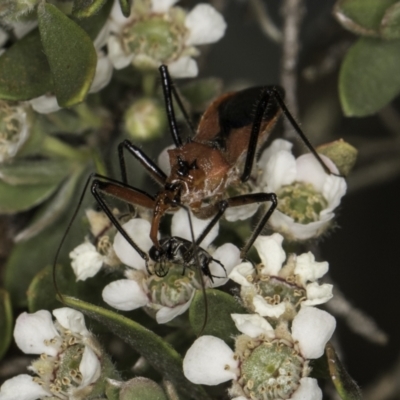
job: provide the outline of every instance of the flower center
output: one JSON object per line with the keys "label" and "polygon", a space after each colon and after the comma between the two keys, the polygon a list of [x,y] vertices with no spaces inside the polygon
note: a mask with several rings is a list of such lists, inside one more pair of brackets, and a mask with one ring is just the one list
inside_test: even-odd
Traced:
{"label": "flower center", "polygon": [[320,220],[319,219],[320,212],[327,207],[328,203],[327,201],[320,192],[316,191],[313,185],[309,183],[300,182],[296,182],[293,184],[284,186],[277,191],[278,201],[278,209],[283,213],[293,218],[296,223],[306,224]]}
{"label": "flower center", "polygon": [[6,142],[17,143],[19,139],[19,134],[21,127],[21,119],[17,113],[17,109],[11,106],[6,101],[0,101],[0,145],[4,145]]}
{"label": "flower center", "polygon": [[272,341],[264,341],[252,350],[242,363],[240,383],[247,397],[263,400],[288,399],[299,386],[299,381],[302,377],[305,361],[291,343],[283,340],[276,339]]}
{"label": "flower center", "polygon": [[306,297],[306,293],[305,289],[298,286],[282,278],[274,277],[275,276],[262,275],[262,279],[257,283],[255,283],[258,292],[269,304],[274,305],[285,302],[294,306],[294,307],[298,307],[300,303],[300,300]]}
{"label": "flower center", "polygon": [[164,306],[171,307],[186,303],[190,298],[194,290],[200,286],[196,278],[196,272],[186,268],[184,274],[182,274],[183,266],[166,262],[163,266],[163,270],[166,275],[164,276],[151,275],[148,279],[148,286],[153,303],[160,304]]}
{"label": "flower center", "polygon": [[69,334],[65,334],[61,343],[58,354],[54,357],[43,354],[36,360],[32,362],[32,369],[38,376],[33,378],[34,381],[42,386],[46,390],[53,394],[54,398],[58,398],[62,399],[69,398],[68,394],[70,390],[79,386],[82,380],[82,375],[79,369],[85,347],[83,344],[79,343],[79,339]]}
{"label": "flower center", "polygon": [[[186,33],[186,28],[182,25],[175,23],[166,19],[164,15],[153,15],[142,20],[137,20],[125,27],[122,33],[123,41],[129,52],[134,54],[133,64],[138,56],[145,56],[158,63],[164,63],[172,59],[176,58],[181,51],[184,45],[183,38]],[[140,65],[135,66],[140,67]]]}

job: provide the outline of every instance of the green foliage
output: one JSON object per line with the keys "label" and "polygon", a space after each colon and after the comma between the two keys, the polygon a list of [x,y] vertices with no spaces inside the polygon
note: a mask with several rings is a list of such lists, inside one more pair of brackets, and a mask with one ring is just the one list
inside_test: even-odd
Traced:
{"label": "green foliage", "polygon": [[73,6],[72,15],[77,18],[81,19],[82,18],[87,18],[92,16],[98,13],[107,1],[108,0],[75,0]]}
{"label": "green foliage", "polygon": [[344,113],[348,116],[366,116],[376,112],[397,96],[400,90],[400,75],[398,71],[400,63],[400,40],[386,41],[370,38],[361,38],[351,47],[346,56],[341,67],[339,81],[339,91],[341,103]]}
{"label": "green foliage", "polygon": [[[189,317],[192,328],[196,335],[209,335],[216,336],[232,346],[234,341],[232,336],[239,333],[235,326],[230,314],[235,313],[246,313],[246,310],[239,304],[237,300],[227,293],[213,289],[207,289],[206,292],[208,312],[206,321],[204,296],[201,291],[197,291],[189,310]],[[206,324],[202,332],[205,321]]]}
{"label": "green foliage", "polygon": [[39,6],[38,13],[39,28],[44,50],[48,60],[54,83],[54,91],[60,106],[64,107],[68,107],[78,103],[84,100],[92,82],[95,72],[97,61],[97,55],[93,45],[92,41],[85,31],[54,6],[50,4],[43,3]]}
{"label": "green foliage", "polygon": [[336,3],[334,14],[339,22],[347,29],[354,33],[366,37],[359,40],[351,47],[343,61],[341,68],[339,80],[339,90],[341,103],[345,115],[362,117],[372,114],[378,111],[400,93],[400,81],[398,71],[400,47],[400,2],[393,0],[341,0]]}
{"label": "green foliage", "polygon": [[132,0],[119,0],[119,2],[122,12],[125,17],[129,17],[131,12],[131,10]]}
{"label": "green foliage", "polygon": [[345,369],[337,355],[333,346],[329,341],[326,347],[326,355],[328,363],[329,372],[333,383],[338,393],[343,400],[362,400],[362,395],[361,390]]}
{"label": "green foliage", "polygon": [[35,29],[30,33],[16,43],[0,56],[0,98],[8,100],[28,100],[32,98],[40,96],[52,90],[53,84],[49,64],[43,50],[39,30]]}
{"label": "green foliage", "polygon": [[13,327],[13,316],[11,303],[9,293],[5,290],[0,288],[0,358],[1,360],[11,343]]}
{"label": "green foliage", "polygon": [[162,388],[157,384],[153,381],[149,379],[141,377],[138,377],[124,383],[120,391],[119,400],[168,400]]}

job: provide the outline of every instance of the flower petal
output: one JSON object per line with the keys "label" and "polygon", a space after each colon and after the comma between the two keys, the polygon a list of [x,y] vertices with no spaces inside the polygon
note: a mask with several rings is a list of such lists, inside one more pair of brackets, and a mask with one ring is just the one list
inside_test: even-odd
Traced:
{"label": "flower petal", "polygon": [[126,67],[132,62],[133,58],[133,53],[129,54],[126,54],[124,49],[119,39],[115,35],[110,35],[107,43],[108,55],[111,62],[116,69],[121,69]]}
{"label": "flower petal", "polygon": [[51,393],[44,390],[42,386],[37,383],[33,381],[32,376],[25,374],[21,374],[5,381],[1,387],[0,392],[0,400],[34,400],[48,396],[51,396]]}
{"label": "flower petal", "polygon": [[142,307],[148,304],[149,300],[147,296],[136,281],[125,279],[112,282],[106,286],[103,290],[102,295],[104,301],[111,306],[119,310],[126,311],[133,310],[137,308]]}
{"label": "flower petal", "polygon": [[[190,241],[192,241],[189,218],[186,210],[181,208],[174,215],[172,219],[171,226],[171,235],[180,237]],[[196,217],[190,212],[191,221],[193,230],[194,238],[197,239],[208,225],[211,219],[206,220],[202,220]],[[208,234],[200,244],[201,247],[206,249],[217,236],[219,231],[219,224],[217,223],[211,230]]]}
{"label": "flower petal", "polygon": [[322,400],[323,396],[322,397],[322,392],[318,385],[317,379],[306,377],[300,379],[300,385],[290,398],[292,400]]}
{"label": "flower petal", "polygon": [[282,267],[282,265],[286,258],[286,254],[282,248],[283,236],[277,233],[275,233],[269,236],[259,236],[256,240],[254,244],[257,250],[263,264],[262,273],[270,275],[278,275],[278,274]]}
{"label": "flower petal", "polygon": [[279,318],[285,311],[286,307],[284,302],[280,302],[279,304],[273,305],[269,304],[261,295],[255,295],[253,298],[253,304],[256,312],[260,315],[264,317],[268,317]]}
{"label": "flower petal", "polygon": [[89,346],[85,346],[84,352],[79,366],[79,370],[82,375],[82,380],[79,386],[81,388],[85,387],[97,381],[100,376],[101,372],[101,366],[100,362],[98,358],[94,352]]}
{"label": "flower petal", "polygon": [[325,346],[327,342],[331,337],[336,327],[336,321],[333,316],[326,312],[313,307],[302,307],[294,319],[292,326],[292,337],[299,342],[300,349],[303,356],[310,359],[315,359],[320,357],[323,355]]}
{"label": "flower petal", "polygon": [[[148,221],[140,218],[135,218],[122,225],[122,226],[126,232],[142,251],[147,252],[149,251],[153,244],[149,236],[151,224]],[[145,261],[127,241],[119,231],[115,237],[113,246],[116,254],[123,263],[132,268],[139,270],[146,270],[146,265]]]}
{"label": "flower petal", "polygon": [[155,13],[164,13],[168,11],[174,4],[178,2],[178,0],[151,0],[152,6],[152,11]]}
{"label": "flower petal", "polygon": [[233,357],[234,353],[224,341],[215,337],[206,335],[198,338],[189,349],[186,354],[183,361],[183,367],[184,375],[192,382],[198,384],[213,385],[217,385],[223,382],[236,378],[236,370],[238,366],[238,362]]}
{"label": "flower petal", "polygon": [[163,307],[159,310],[157,311],[156,316],[156,320],[159,324],[163,324],[168,322],[170,321],[179,315],[183,314],[190,306],[196,291],[194,289],[190,298],[186,303],[179,305],[176,306],[172,308],[170,307]]}
{"label": "flower petal", "polygon": [[98,59],[96,67],[95,75],[88,93],[95,93],[107,86],[111,79],[113,71],[113,65],[110,60],[103,51],[98,51]]}
{"label": "flower petal", "polygon": [[168,64],[168,67],[170,75],[175,78],[187,78],[194,77],[198,75],[198,67],[196,61],[192,58],[188,56],[182,56],[177,60]]}
{"label": "flower petal", "polygon": [[328,262],[315,262],[315,256],[310,252],[304,253],[296,257],[296,265],[294,271],[295,274],[299,276],[304,284],[309,281],[309,282],[313,282],[322,277],[329,270],[329,266]]}
{"label": "flower petal", "polygon": [[189,31],[189,35],[186,41],[186,45],[198,45],[216,42],[222,38],[225,32],[227,25],[222,15],[211,6],[208,4],[198,4],[186,16],[185,25]]}
{"label": "flower petal", "polygon": [[257,314],[230,314],[238,330],[247,335],[254,338],[262,334],[271,339],[275,338],[274,328],[268,323],[266,319]]}
{"label": "flower petal", "polygon": [[334,285],[328,284],[324,284],[320,285],[316,282],[312,282],[306,286],[307,299],[300,304],[303,306],[310,306],[315,305],[322,304],[330,300],[333,296],[332,291]]}
{"label": "flower petal", "polygon": [[61,108],[58,104],[56,97],[53,95],[43,95],[36,98],[29,100],[29,102],[34,110],[37,112],[42,114],[46,114],[54,112],[60,110]]}
{"label": "flower petal", "polygon": [[211,262],[209,266],[210,271],[213,276],[214,283],[211,285],[214,287],[218,287],[223,285],[229,280],[228,276],[233,269],[240,261],[240,250],[234,245],[230,243],[225,243],[225,244],[217,248],[212,255],[214,259],[219,261],[224,267],[224,268],[218,263],[214,261]]}
{"label": "flower petal", "polygon": [[296,160],[294,156],[290,152],[286,151],[279,151],[276,153],[271,155],[267,163],[264,167],[264,172],[262,176],[260,184],[262,185],[266,185],[266,190],[271,192],[275,192],[282,186],[291,184],[296,178]]}
{"label": "flower petal", "polygon": [[74,271],[77,281],[81,280],[83,281],[87,279],[96,275],[101,268],[103,264],[103,258],[100,253],[97,252],[96,247],[92,244],[88,242],[84,242],[76,247],[69,253],[69,257],[72,259],[71,266]]}
{"label": "flower petal", "polygon": [[249,287],[253,286],[253,283],[246,278],[252,276],[255,270],[253,265],[249,262],[245,262],[240,264],[233,268],[232,272],[228,275],[230,279],[239,284],[242,286],[246,286]]}
{"label": "flower petal", "polygon": [[71,332],[79,334],[83,336],[91,335],[87,329],[85,323],[84,315],[80,312],[67,307],[57,309],[53,310],[53,314],[57,320],[60,325],[64,328],[71,331]]}
{"label": "flower petal", "polygon": [[35,313],[29,314],[25,312],[19,315],[16,321],[14,332],[14,338],[19,348],[26,354],[40,354],[45,353],[54,357],[58,352],[55,346],[46,345],[44,342],[60,336],[59,335],[53,323],[50,312],[46,310],[40,310]]}
{"label": "flower petal", "polygon": [[230,222],[234,222],[238,220],[245,220],[251,217],[257,212],[258,208],[261,205],[258,203],[251,203],[253,204],[242,205],[244,206],[233,207],[227,208],[224,214],[224,218],[228,221]]}

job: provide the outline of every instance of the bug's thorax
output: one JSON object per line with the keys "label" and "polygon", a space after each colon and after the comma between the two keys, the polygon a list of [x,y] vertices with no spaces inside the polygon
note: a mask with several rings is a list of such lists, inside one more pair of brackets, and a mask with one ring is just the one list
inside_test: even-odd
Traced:
{"label": "bug's thorax", "polygon": [[168,151],[170,160],[171,172],[167,180],[167,185],[178,185],[181,189],[180,195],[182,203],[189,205],[192,208],[198,208],[205,199],[213,197],[220,194],[228,184],[230,168],[223,155],[220,151],[204,144],[194,142],[190,142],[179,148],[173,149]]}

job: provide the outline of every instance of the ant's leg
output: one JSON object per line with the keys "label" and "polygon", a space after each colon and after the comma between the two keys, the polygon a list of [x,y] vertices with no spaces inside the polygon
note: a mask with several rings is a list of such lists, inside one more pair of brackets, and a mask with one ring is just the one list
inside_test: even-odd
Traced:
{"label": "ant's leg", "polygon": [[118,145],[118,152],[121,176],[123,184],[127,184],[127,173],[124,155],[124,148],[137,159],[151,176],[162,186],[165,184],[167,177],[163,171],[139,148],[133,144],[129,140],[125,140]]}
{"label": "ant's leg", "polygon": [[[240,179],[243,183],[249,179],[255,159],[257,147],[257,143],[263,121],[274,121],[278,115],[278,111],[277,106],[281,109],[283,113],[292,125],[296,132],[310,151],[316,158],[323,168],[326,173],[341,176],[330,171],[329,169],[292,116],[283,101],[277,87],[265,87],[256,109],[249,141],[246,158],[242,175]],[[271,101],[273,98],[274,102]]]}
{"label": "ant's leg", "polygon": [[195,130],[194,127],[183,105],[182,101],[175,88],[172,80],[169,74],[167,65],[160,65],[159,70],[161,77],[163,91],[165,103],[169,124],[171,134],[176,147],[182,147],[182,139],[179,132],[177,125],[173,104],[172,99],[172,95],[173,95],[189,127],[194,134]]}
{"label": "ant's leg", "polygon": [[201,243],[212,228],[220,219],[228,207],[235,207],[249,204],[258,203],[269,201],[272,203],[268,210],[258,223],[251,236],[246,243],[241,252],[241,257],[243,258],[251,247],[258,236],[260,234],[266,223],[277,206],[277,199],[275,193],[253,193],[251,194],[236,196],[219,202],[211,207],[218,207],[219,209],[214,217],[203,231],[196,241],[197,246]]}

